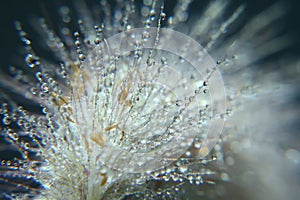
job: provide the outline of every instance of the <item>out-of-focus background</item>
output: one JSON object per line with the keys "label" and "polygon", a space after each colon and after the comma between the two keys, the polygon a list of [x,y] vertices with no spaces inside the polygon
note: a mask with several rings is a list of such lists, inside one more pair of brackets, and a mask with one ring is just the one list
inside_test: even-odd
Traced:
{"label": "out-of-focus background", "polygon": [[[29,24],[27,23],[34,17],[39,16],[43,16],[52,18],[53,13],[57,12],[57,7],[63,2],[67,5],[71,5],[71,0],[65,0],[61,1],[57,0],[52,1],[42,0],[28,0],[24,1],[18,0],[11,0],[7,1],[0,1],[0,67],[3,68],[10,64],[12,64],[12,60],[17,56],[16,52],[17,48],[21,44],[16,33],[13,21],[18,20],[25,24]],[[286,17],[285,25],[286,29],[290,31],[299,38],[300,34],[300,28],[299,24],[300,18],[300,1],[296,0],[284,0],[285,3],[290,6],[290,10]],[[246,18],[250,17],[257,14],[275,2],[278,2],[278,0],[234,0],[232,4],[239,4],[244,3],[247,5],[246,14]],[[201,9],[208,5],[209,0],[195,0],[192,5],[190,11],[192,15],[194,11],[195,12],[201,13]],[[292,47],[287,50],[291,51],[288,53],[295,53],[299,54],[300,50],[300,39],[297,39]],[[86,1],[96,3],[97,1],[90,1]],[[172,9],[168,7],[167,7],[166,9]],[[165,4],[168,5],[173,5],[171,4]]]}

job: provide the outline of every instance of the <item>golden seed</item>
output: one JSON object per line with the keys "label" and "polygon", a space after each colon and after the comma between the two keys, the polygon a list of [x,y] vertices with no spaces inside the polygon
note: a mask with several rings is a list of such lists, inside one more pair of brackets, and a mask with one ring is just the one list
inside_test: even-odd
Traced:
{"label": "golden seed", "polygon": [[94,133],[92,134],[91,134],[90,138],[101,147],[103,147],[106,142],[106,140],[102,135],[101,133]]}
{"label": "golden seed", "polygon": [[105,128],[105,132],[109,131],[116,128],[117,127],[119,123],[117,122]]}

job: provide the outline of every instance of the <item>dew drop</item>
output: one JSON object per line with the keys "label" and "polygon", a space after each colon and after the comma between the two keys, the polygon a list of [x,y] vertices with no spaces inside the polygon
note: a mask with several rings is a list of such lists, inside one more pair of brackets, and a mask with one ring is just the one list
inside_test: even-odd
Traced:
{"label": "dew drop", "polygon": [[30,147],[29,143],[25,143],[24,146],[25,149],[29,149]]}
{"label": "dew drop", "polygon": [[43,77],[41,72],[37,72],[36,74],[36,78],[41,82],[42,81],[42,77]]}
{"label": "dew drop", "polygon": [[187,171],[188,169],[186,165],[183,165],[179,167],[179,171],[182,173],[188,172]]}
{"label": "dew drop", "polygon": [[175,192],[178,192],[179,191],[179,187],[175,186],[177,187],[174,187]]}
{"label": "dew drop", "polygon": [[162,12],[160,15],[160,17],[163,19],[161,20],[165,20],[166,14],[167,13]]}
{"label": "dew drop", "polygon": [[146,41],[150,38],[150,33],[148,31],[144,31],[142,34],[142,38],[145,42]]}
{"label": "dew drop", "polygon": [[46,93],[49,92],[49,88],[47,83],[43,83],[41,86],[41,90]]}
{"label": "dew drop", "polygon": [[147,59],[147,65],[149,66],[153,66],[155,63],[154,59],[150,57]]}
{"label": "dew drop", "polygon": [[156,14],[155,10],[153,9],[151,9],[150,12],[150,20],[153,21],[154,21]]}
{"label": "dew drop", "polygon": [[172,178],[175,182],[179,180],[179,175],[176,173],[175,173],[171,176]]}
{"label": "dew drop", "polygon": [[40,64],[39,58],[38,57],[31,54],[27,54],[25,58],[25,61],[30,68],[34,68],[36,66]]}
{"label": "dew drop", "polygon": [[190,175],[186,178],[188,179],[190,184],[193,184],[194,182],[194,177],[191,175]]}
{"label": "dew drop", "polygon": [[47,114],[48,110],[45,106],[42,110],[43,113]]}
{"label": "dew drop", "polygon": [[7,116],[3,118],[3,123],[6,125],[10,125],[11,121],[11,118],[8,116]]}
{"label": "dew drop", "polygon": [[170,179],[170,177],[165,175],[164,174],[163,179],[164,181],[168,182]]}
{"label": "dew drop", "polygon": [[11,166],[11,161],[9,159],[6,163],[7,166]]}
{"label": "dew drop", "polygon": [[74,32],[74,37],[79,37],[79,32]]}
{"label": "dew drop", "polygon": [[198,185],[198,186],[202,184],[202,182],[200,181],[195,181],[195,184]]}
{"label": "dew drop", "polygon": [[188,151],[184,154],[188,157],[190,157],[192,155],[190,151]]}
{"label": "dew drop", "polygon": [[201,145],[201,142],[196,142],[195,141],[194,146],[196,149],[200,149]]}
{"label": "dew drop", "polygon": [[33,95],[37,94],[37,89],[34,87],[33,86],[30,90]]}
{"label": "dew drop", "polygon": [[80,41],[78,40],[77,39],[74,43],[76,47],[79,47],[80,45]]}
{"label": "dew drop", "polygon": [[82,60],[82,63],[85,59],[87,57],[83,54],[79,54],[79,58],[81,62]]}
{"label": "dew drop", "polygon": [[148,18],[145,22],[145,26],[146,28],[150,28],[151,24],[151,22]]}
{"label": "dew drop", "polygon": [[161,62],[163,65],[167,65],[167,58],[165,57],[161,57]]}
{"label": "dew drop", "polygon": [[94,42],[96,45],[100,44],[100,38],[98,37],[96,37],[94,41]]}

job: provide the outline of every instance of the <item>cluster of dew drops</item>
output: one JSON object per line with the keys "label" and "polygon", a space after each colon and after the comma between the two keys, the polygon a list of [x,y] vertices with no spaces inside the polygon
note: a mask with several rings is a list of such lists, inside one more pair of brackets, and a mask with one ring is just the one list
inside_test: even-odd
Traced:
{"label": "cluster of dew drops", "polygon": [[[55,121],[51,113],[46,106],[42,106],[42,111],[32,111],[16,104],[19,104],[12,101],[6,102],[1,99],[1,105],[0,112],[3,124],[1,127],[2,134],[5,138],[16,151],[20,153],[19,158],[4,160],[1,163],[1,171],[6,171],[0,175],[1,180],[16,187],[18,191],[23,191],[38,190],[37,186],[33,186],[25,181],[17,181],[20,180],[34,180],[35,176],[35,172],[42,164],[42,150],[46,144],[44,142],[47,140],[53,141],[46,133],[50,133],[55,131],[59,125]],[[16,83],[15,89],[26,97],[33,100],[37,103],[49,101],[49,97],[51,97],[51,101],[50,105],[60,107],[67,102],[60,87],[60,83],[64,86],[69,84],[69,65],[78,66],[84,61],[86,57],[82,46],[85,45],[84,49],[90,49],[99,44],[103,41],[103,31],[106,27],[103,24],[94,26],[96,36],[93,44],[88,40],[81,41],[80,32],[74,32],[74,37],[75,53],[68,54],[61,39],[46,25],[45,19],[40,20],[42,29],[48,33],[47,42],[52,46],[52,50],[60,55],[65,62],[59,66],[58,73],[51,77],[47,71],[53,69],[46,69],[47,65],[41,59],[34,51],[31,45],[31,41],[23,30],[20,23],[16,21],[16,28],[27,53],[25,57],[25,61],[28,66],[35,73],[34,78],[28,75],[22,70],[12,67],[10,69]],[[201,141],[195,141],[191,147],[182,158],[180,158],[169,166],[152,172],[148,172],[134,175],[134,179],[129,181],[125,189],[120,187],[113,190],[117,193],[121,190],[125,190],[127,194],[133,193],[134,197],[154,198],[163,196],[167,197],[180,192],[186,183],[198,186],[204,184],[216,184],[213,177],[216,173],[207,165],[218,158],[214,155],[210,158],[204,159],[193,159],[193,152],[201,147]],[[146,29],[155,21],[157,14],[153,5],[147,12],[149,16],[145,22]],[[67,24],[71,21],[68,13],[68,6],[61,9],[63,21]],[[158,27],[166,18],[166,14],[161,7],[158,20]],[[78,23],[82,33],[86,32],[84,29],[84,21],[79,19]],[[167,22],[172,24],[174,20],[183,20],[187,17],[183,17],[176,19],[170,17]],[[151,189],[144,187],[136,189],[141,183],[150,185]],[[157,187],[162,182],[166,183],[166,186],[157,188]],[[204,80],[203,87],[208,87],[208,82]],[[205,109],[202,109],[200,114],[205,116]],[[129,29],[132,27],[128,24],[125,29]],[[4,95],[3,95],[2,99],[10,99]],[[23,85],[21,90],[16,86]],[[207,93],[207,89],[203,89],[203,93]],[[70,30],[64,29],[67,34]],[[142,13],[147,11],[143,8]],[[185,12],[183,8],[180,12]],[[27,87],[26,91],[22,90]]]}

